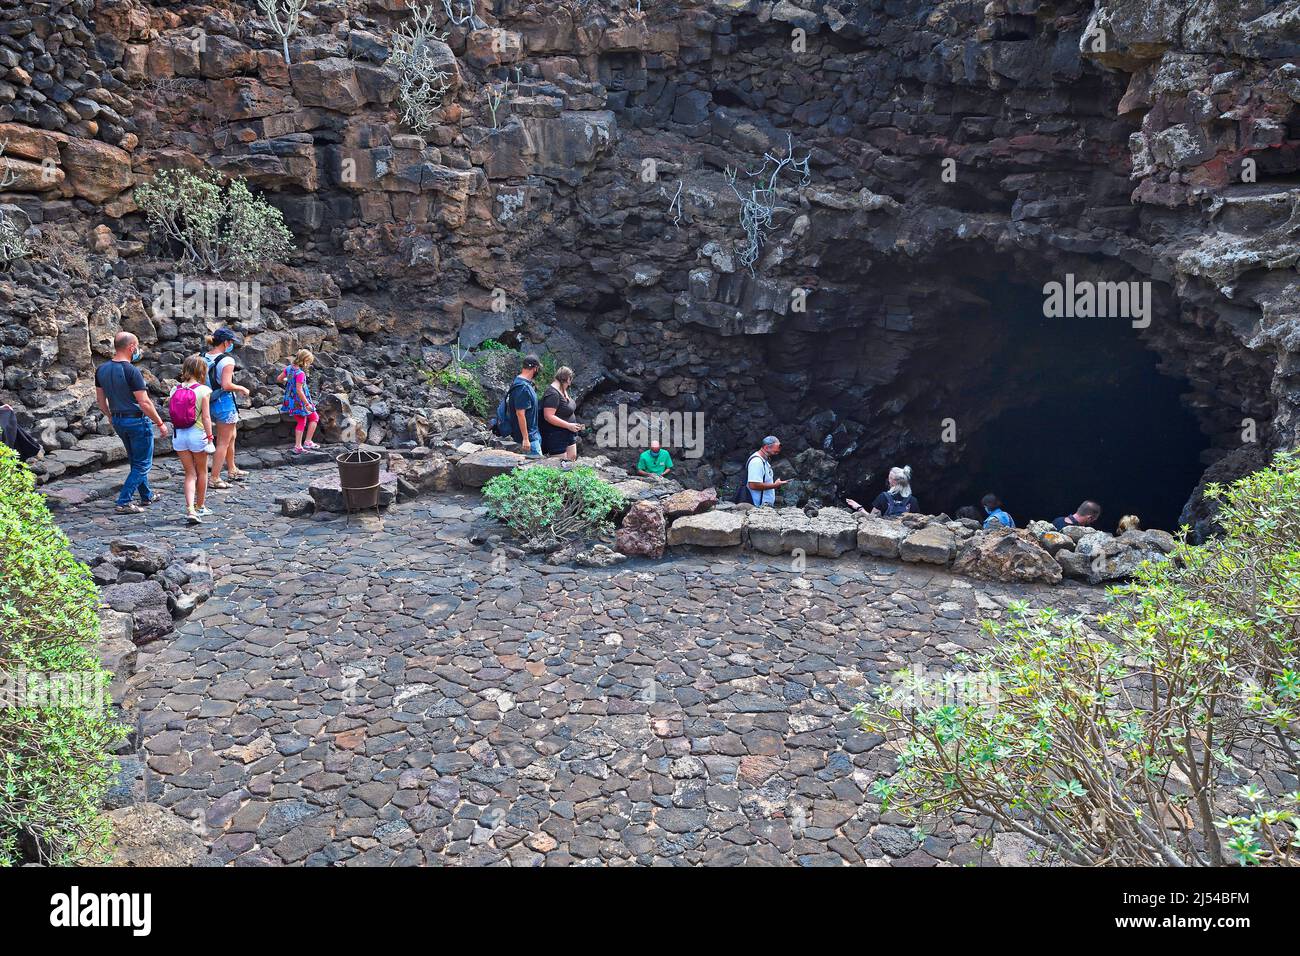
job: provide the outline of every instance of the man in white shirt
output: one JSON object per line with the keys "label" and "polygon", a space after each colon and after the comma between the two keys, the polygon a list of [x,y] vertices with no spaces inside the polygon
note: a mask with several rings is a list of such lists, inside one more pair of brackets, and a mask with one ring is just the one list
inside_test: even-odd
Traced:
{"label": "man in white shirt", "polygon": [[762,447],[750,457],[747,466],[747,481],[754,506],[775,506],[775,490],[787,483],[787,480],[775,480],[770,460],[780,452],[780,440],[774,436],[767,436],[763,441]]}

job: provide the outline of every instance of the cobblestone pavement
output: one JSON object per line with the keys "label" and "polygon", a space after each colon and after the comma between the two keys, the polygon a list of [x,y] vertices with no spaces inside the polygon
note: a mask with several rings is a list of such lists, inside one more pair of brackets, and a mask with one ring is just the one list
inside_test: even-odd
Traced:
{"label": "cobblestone pavement", "polygon": [[182,523],[179,482],[161,475],[155,486],[168,496],[144,516],[115,517],[109,499],[68,506],[58,517],[86,557],[110,537],[162,535],[183,547],[206,547],[217,581],[216,592],[171,639],[142,647],[138,669],[143,745],[156,799],[194,822],[216,862],[244,864],[468,865],[663,864],[930,865],[996,861],[973,846],[971,825],[943,826],[920,841],[867,797],[870,781],[893,760],[848,714],[873,684],[902,666],[942,667],[958,649],[980,644],[977,619],[1019,596],[1069,609],[1100,600],[1098,591],[989,585],[898,564],[811,559],[801,572],[786,561],[735,552],[688,553],[601,570],[551,568],[532,558],[498,573],[491,551],[467,539],[492,524],[473,495],[447,494],[398,506],[377,521],[281,518],[273,502],[330,464],[254,471],[244,486],[211,495],[220,517],[195,530]]}

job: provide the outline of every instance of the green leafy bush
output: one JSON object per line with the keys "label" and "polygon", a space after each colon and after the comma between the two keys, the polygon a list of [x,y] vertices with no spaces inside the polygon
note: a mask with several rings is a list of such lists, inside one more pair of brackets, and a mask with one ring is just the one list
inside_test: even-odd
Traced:
{"label": "green leafy bush", "polygon": [[[418,371],[430,385],[437,385],[464,394],[460,407],[465,411],[486,419],[494,410],[493,400],[483,382],[487,381],[492,388],[503,390],[508,387],[519,367],[515,362],[522,362],[524,353],[490,337],[470,351],[457,344],[452,348],[452,362],[444,368],[432,369],[422,364],[417,364]],[[553,353],[547,352],[541,356],[541,367],[534,379],[534,389],[540,397],[553,379],[559,362]],[[504,381],[498,381],[502,375],[509,375]],[[515,356],[514,362],[508,360],[510,356]]]}
{"label": "green leafy bush", "polygon": [[1115,610],[1101,617],[1096,632],[1079,618],[1013,604],[1007,622],[985,622],[993,647],[960,663],[996,693],[956,700],[943,696],[936,680],[915,674],[881,690],[880,702],[858,709],[866,726],[885,734],[898,754],[898,770],[891,778],[877,780],[872,789],[886,804],[914,817],[943,816],[970,809],[1040,845],[1045,858],[1086,865],[1300,865],[1300,792],[1281,793],[1279,779],[1294,787],[1300,764],[1300,458],[1284,453],[1272,465],[1225,488],[1209,486],[1225,535],[1200,546],[1180,540],[1170,561],[1144,565],[1131,584],[1111,590]]}
{"label": "green leafy bush", "polygon": [[471,370],[473,365],[451,366],[438,370],[432,374],[431,381],[439,385],[465,393],[462,408],[467,412],[485,418],[491,410],[490,400],[485,390]]}
{"label": "green leafy bush", "polygon": [[482,488],[490,513],[495,517],[506,522],[516,534],[530,542],[586,537],[612,531],[611,514],[623,505],[623,495],[588,467],[565,470],[546,466],[534,466],[517,469],[492,479]]}
{"label": "green leafy bush", "polygon": [[135,188],[134,197],[154,233],[181,249],[181,262],[217,276],[232,270],[243,273],[252,273],[272,263],[284,261],[293,249],[292,237],[279,210],[262,199],[252,195],[243,179],[237,178],[226,184],[217,172],[206,169],[196,173],[181,169],[167,169],[159,172],[150,183]]}
{"label": "green leafy bush", "polygon": [[[56,526],[41,496],[35,492],[33,475],[9,448],[0,444],[0,686],[5,698],[0,700],[0,866],[34,859],[57,865],[93,861],[102,854],[108,836],[107,823],[100,813],[115,768],[107,749],[126,732],[110,718],[108,688],[110,677],[96,654],[99,640],[98,592],[87,568],[75,559],[64,533]],[[40,679],[48,674],[57,680],[80,681],[83,689],[75,699],[37,699]]]}

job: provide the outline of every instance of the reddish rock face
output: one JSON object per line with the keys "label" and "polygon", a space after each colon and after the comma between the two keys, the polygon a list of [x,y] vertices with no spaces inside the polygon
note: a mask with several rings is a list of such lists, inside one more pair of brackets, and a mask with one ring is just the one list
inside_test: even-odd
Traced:
{"label": "reddish rock face", "polygon": [[681,517],[698,514],[713,508],[718,502],[717,488],[709,488],[702,491],[689,489],[677,493],[665,499],[663,505],[665,518],[670,523]]}
{"label": "reddish rock face", "polygon": [[659,558],[663,556],[666,540],[666,524],[663,511],[657,502],[638,501],[628,510],[616,535],[616,549],[623,554],[638,557]]}

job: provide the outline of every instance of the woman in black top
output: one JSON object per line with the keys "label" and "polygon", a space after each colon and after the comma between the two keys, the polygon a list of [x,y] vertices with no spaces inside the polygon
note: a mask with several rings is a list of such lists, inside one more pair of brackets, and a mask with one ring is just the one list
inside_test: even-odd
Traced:
{"label": "woman in black top", "polygon": [[[871,505],[871,514],[888,518],[897,517],[906,513],[915,513],[919,510],[917,499],[912,495],[910,482],[911,474],[910,466],[891,468],[888,474],[889,490],[878,495]],[[855,511],[865,511],[859,503],[851,499],[846,499],[846,503]]]}
{"label": "woman in black top", "polygon": [[541,402],[541,418],[539,425],[542,442],[542,453],[548,455],[559,455],[568,460],[577,460],[576,435],[584,426],[575,422],[576,412],[576,403],[569,394],[574,372],[570,368],[563,366],[558,369]]}

